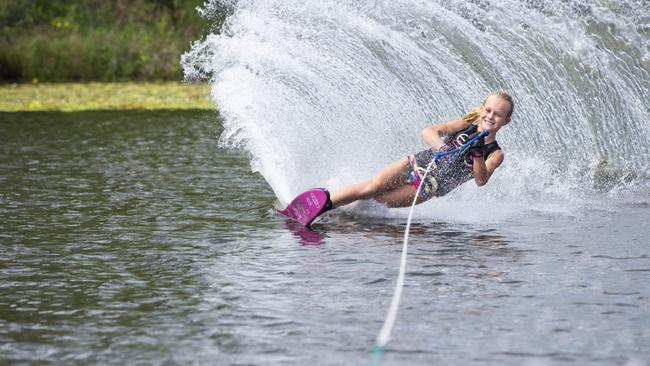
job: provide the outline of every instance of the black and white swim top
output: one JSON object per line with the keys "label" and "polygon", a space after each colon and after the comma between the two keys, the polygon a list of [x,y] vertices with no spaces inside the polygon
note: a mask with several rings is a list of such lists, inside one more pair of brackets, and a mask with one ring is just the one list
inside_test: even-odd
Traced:
{"label": "black and white swim top", "polygon": [[[459,157],[454,156],[441,158],[437,163],[433,165],[429,174],[436,178],[437,185],[437,189],[434,194],[436,196],[443,196],[467,181],[473,179],[473,155],[465,153]],[[447,137],[443,139],[446,145],[456,148],[460,147],[465,142],[469,140],[469,136],[473,134],[477,131],[477,125],[471,124],[467,128]],[[418,167],[426,168],[439,151],[436,149],[431,148],[419,152],[414,155],[414,159]],[[486,159],[495,151],[501,149],[496,140],[485,145],[484,150]]]}

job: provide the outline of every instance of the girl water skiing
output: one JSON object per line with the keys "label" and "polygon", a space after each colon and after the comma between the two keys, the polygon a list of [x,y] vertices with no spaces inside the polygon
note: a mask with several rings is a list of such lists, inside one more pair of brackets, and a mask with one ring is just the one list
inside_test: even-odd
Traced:
{"label": "girl water skiing", "polygon": [[297,220],[307,227],[318,216],[324,212],[363,199],[373,199],[390,207],[409,207],[414,201],[419,204],[435,197],[443,196],[472,178],[478,186],[486,185],[493,173],[503,163],[504,155],[496,140],[497,132],[510,121],[514,108],[513,98],[503,90],[488,94],[481,105],[459,119],[431,126],[422,131],[422,139],[432,147],[392,163],[384,168],[370,180],[348,186],[330,194],[326,189],[313,189],[302,193],[284,209],[277,209],[280,213]]}
{"label": "girl water skiing", "polygon": [[[390,207],[401,207],[410,206],[414,200],[421,181],[424,181],[417,200],[418,204],[434,197],[443,196],[472,178],[479,187],[485,185],[493,173],[503,162],[504,155],[496,140],[497,133],[501,128],[509,123],[514,109],[514,102],[512,97],[504,91],[497,91],[488,95],[480,106],[459,119],[431,126],[422,131],[422,138],[431,148],[406,157],[388,165],[370,180],[348,186],[331,194],[328,208],[336,208],[363,199],[373,199]],[[424,176],[425,170],[437,153],[460,147],[478,133],[487,131],[488,135],[479,139],[462,155],[440,160],[432,164],[429,172]]]}

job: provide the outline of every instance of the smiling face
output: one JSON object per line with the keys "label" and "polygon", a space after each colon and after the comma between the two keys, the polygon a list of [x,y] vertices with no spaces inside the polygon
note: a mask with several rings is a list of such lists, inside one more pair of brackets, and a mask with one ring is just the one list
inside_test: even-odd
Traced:
{"label": "smiling face", "polygon": [[490,95],[485,101],[481,110],[479,118],[480,123],[479,124],[480,130],[487,130],[492,138],[499,129],[510,121],[510,115],[512,111],[512,106],[510,102],[496,95]]}

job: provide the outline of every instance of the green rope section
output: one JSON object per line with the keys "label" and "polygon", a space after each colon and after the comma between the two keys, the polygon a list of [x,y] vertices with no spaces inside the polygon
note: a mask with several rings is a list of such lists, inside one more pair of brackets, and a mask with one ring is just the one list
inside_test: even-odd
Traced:
{"label": "green rope section", "polygon": [[384,352],[384,347],[378,344],[375,344],[372,349],[371,356],[371,358],[367,365],[368,366],[379,366],[380,362],[380,360]]}

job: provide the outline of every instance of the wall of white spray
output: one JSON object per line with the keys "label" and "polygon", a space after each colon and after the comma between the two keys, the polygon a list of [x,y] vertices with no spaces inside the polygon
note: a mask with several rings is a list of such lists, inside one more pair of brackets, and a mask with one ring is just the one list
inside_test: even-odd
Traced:
{"label": "wall of white spray", "polygon": [[[207,2],[201,10],[207,18],[226,8],[230,14],[221,30],[199,41],[181,58],[187,79],[208,79],[213,85],[212,96],[225,122],[220,144],[245,150],[252,158],[252,169],[261,173],[283,203],[310,186],[335,189],[370,177],[385,164],[426,147],[419,137],[419,131],[430,124],[456,118],[480,102],[490,90],[507,89],[518,102],[512,124],[501,131],[499,138],[507,159],[487,187],[479,189],[468,184],[446,197],[423,205],[415,215],[476,220],[484,216],[482,208],[498,206],[503,219],[524,207],[548,211],[574,210],[585,204],[593,204],[595,181],[601,168],[610,170],[612,179],[648,186],[650,154],[650,2],[640,1],[485,1],[290,1],[212,1]],[[468,217],[462,206],[476,207],[476,217]],[[377,215],[404,215],[393,212],[372,207]]]}

